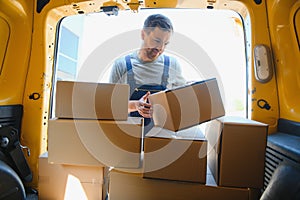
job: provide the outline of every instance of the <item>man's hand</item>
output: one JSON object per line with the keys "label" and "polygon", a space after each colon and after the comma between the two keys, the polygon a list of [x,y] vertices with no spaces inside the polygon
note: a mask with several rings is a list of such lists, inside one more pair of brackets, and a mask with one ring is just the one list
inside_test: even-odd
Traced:
{"label": "man's hand", "polygon": [[136,106],[137,110],[139,113],[141,115],[146,118],[151,118],[152,116],[152,107],[150,103],[146,103],[149,101],[147,101],[150,94],[149,90],[138,102],[138,104]]}
{"label": "man's hand", "polygon": [[133,100],[129,101],[129,105],[128,109],[129,112],[138,111],[138,113],[142,116],[146,118],[151,118],[152,116],[152,108],[151,104],[147,102],[148,98],[150,94],[150,92],[147,92],[141,99],[137,100]]}

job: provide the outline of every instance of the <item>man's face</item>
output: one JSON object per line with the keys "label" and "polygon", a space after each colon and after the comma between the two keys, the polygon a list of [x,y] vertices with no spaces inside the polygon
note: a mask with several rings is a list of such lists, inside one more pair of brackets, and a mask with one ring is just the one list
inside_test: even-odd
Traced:
{"label": "man's face", "polygon": [[156,59],[160,54],[162,54],[166,46],[169,42],[171,36],[171,32],[166,30],[156,27],[152,30],[147,30],[149,31],[143,30],[142,31],[142,38],[144,41],[142,48],[143,53],[142,58],[143,61],[152,61]]}

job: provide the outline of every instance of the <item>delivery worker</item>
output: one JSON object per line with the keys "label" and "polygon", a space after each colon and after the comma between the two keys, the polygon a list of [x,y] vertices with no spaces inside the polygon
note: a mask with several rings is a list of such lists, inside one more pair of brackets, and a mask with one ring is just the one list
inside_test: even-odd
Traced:
{"label": "delivery worker", "polygon": [[114,63],[111,70],[110,79],[110,83],[126,83],[130,85],[130,99],[128,109],[130,116],[141,116],[145,118],[144,128],[144,132],[147,133],[153,125],[151,118],[152,116],[152,109],[151,105],[147,99],[150,94],[159,91],[185,84],[185,80],[182,75],[180,66],[178,62],[175,58],[163,54],[165,49],[168,44],[173,33],[173,27],[169,18],[161,14],[152,14],[144,21],[144,25],[141,31],[141,35],[142,43],[141,48],[134,52],[118,59]]}

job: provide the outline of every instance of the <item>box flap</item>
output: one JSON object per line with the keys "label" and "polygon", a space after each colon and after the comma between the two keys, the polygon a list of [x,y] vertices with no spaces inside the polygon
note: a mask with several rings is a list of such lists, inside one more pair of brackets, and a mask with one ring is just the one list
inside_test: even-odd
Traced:
{"label": "box flap", "polygon": [[177,132],[166,129],[159,127],[155,127],[150,130],[146,135],[145,137],[157,137],[169,139],[174,138],[172,139],[191,140],[197,140],[206,141],[206,139],[203,133],[199,127],[200,126],[195,126],[193,127],[178,131]]}
{"label": "box flap", "polygon": [[220,117],[218,120],[225,124],[241,125],[244,126],[244,125],[251,126],[268,126],[267,124],[253,120],[248,119],[244,117],[234,116],[222,116],[224,117]]}
{"label": "box flap", "polygon": [[166,95],[165,94],[162,90],[162,92],[158,92],[150,95],[149,98],[149,100],[153,107],[154,112],[153,113],[153,120],[155,125],[160,127],[164,127],[165,125],[169,127],[173,127],[174,130],[174,124],[171,118],[167,116],[169,112],[170,114],[170,110]]}
{"label": "box flap", "polygon": [[176,90],[181,89],[195,85],[201,84],[211,81],[216,81],[216,78],[210,78],[212,79],[208,79],[199,81],[194,81],[186,84],[182,86],[178,86],[171,89],[167,89],[163,91],[167,92],[165,93]]}
{"label": "box flap", "polygon": [[213,148],[219,155],[220,151],[221,136],[223,128],[223,124],[220,119],[216,119],[207,123],[205,134],[206,139],[207,137],[208,143],[208,151]]}

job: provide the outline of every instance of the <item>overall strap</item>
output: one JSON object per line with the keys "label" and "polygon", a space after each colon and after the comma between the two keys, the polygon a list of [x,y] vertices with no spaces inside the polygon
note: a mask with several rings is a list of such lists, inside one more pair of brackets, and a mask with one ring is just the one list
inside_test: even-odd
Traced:
{"label": "overall strap", "polygon": [[167,87],[169,75],[169,70],[170,60],[169,56],[164,55],[164,70],[163,72],[161,85],[165,87]]}
{"label": "overall strap", "polygon": [[129,84],[131,92],[133,90],[134,90],[136,84],[135,83],[134,76],[133,72],[132,67],[130,56],[131,55],[127,55],[125,58],[127,70],[127,83]]}

